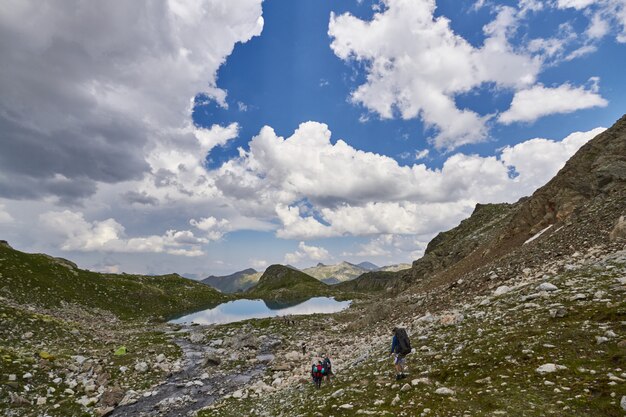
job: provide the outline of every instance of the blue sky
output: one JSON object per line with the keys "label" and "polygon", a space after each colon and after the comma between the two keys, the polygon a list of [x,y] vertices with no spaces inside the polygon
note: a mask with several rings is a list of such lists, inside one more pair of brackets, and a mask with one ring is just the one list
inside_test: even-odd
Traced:
{"label": "blue sky", "polygon": [[[0,235],[22,251],[41,251],[76,260],[81,266],[97,270],[153,273],[178,272],[198,277],[283,262],[303,267],[318,263],[371,261],[381,265],[412,261],[421,255],[429,239],[468,216],[477,202],[512,202],[530,193],[550,179],[580,146],[620,118],[626,105],[622,68],[626,66],[626,0],[482,1],[388,0],[384,1],[238,0],[232,2],[171,0],[153,8],[145,1],[99,4],[72,14],[55,7],[42,7],[28,0],[0,11],[0,85],[4,93],[0,100]],[[19,26],[27,18],[33,25]]]}

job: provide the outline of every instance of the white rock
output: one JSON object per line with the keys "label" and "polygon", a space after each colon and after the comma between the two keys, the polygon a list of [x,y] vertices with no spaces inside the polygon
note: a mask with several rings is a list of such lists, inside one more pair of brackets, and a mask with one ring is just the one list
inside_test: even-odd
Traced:
{"label": "white rock", "polygon": [[567,369],[567,367],[561,365],[557,365],[552,363],[548,363],[541,366],[536,369],[536,372],[540,374],[544,374],[551,373],[555,372],[559,370]]}
{"label": "white rock", "polygon": [[243,391],[241,390],[236,390],[232,395],[233,398],[239,399],[243,397]]}
{"label": "white rock", "polygon": [[128,367],[124,366],[120,366],[119,371],[122,373],[124,373],[128,371]]}
{"label": "white rock", "polygon": [[375,406],[379,406],[385,403],[384,402],[384,401],[379,399],[377,400],[375,400],[374,403]]}
{"label": "white rock", "polygon": [[391,406],[396,406],[400,401],[400,399],[399,395],[396,395],[392,401],[391,404]]}
{"label": "white rock", "polygon": [[411,385],[407,384],[404,384],[401,389],[402,392],[405,392],[410,390],[411,389]]}
{"label": "white rock", "polygon": [[87,358],[81,355],[76,355],[78,356],[73,356],[73,359],[80,365],[82,365],[87,359]]}
{"label": "white rock", "polygon": [[34,376],[30,373],[29,372],[25,373],[22,377],[24,379],[30,379]]}
{"label": "white rock", "polygon": [[622,396],[620,403],[621,406],[624,411],[626,411],[626,396]]}
{"label": "white rock", "polygon": [[605,333],[605,337],[612,338],[618,337],[617,336],[617,334],[611,330],[607,330]]}
{"label": "white rock", "polygon": [[495,296],[499,296],[507,293],[511,291],[512,289],[511,287],[504,285],[503,286],[499,286],[494,292],[493,295]]}
{"label": "white rock", "polygon": [[59,384],[62,382],[62,378],[58,377],[54,379],[53,379],[52,383],[53,381],[53,383],[58,385]]}
{"label": "white rock", "polygon": [[436,394],[446,396],[451,396],[455,395],[455,392],[453,390],[446,387],[439,387],[435,392]]}
{"label": "white rock", "polygon": [[147,363],[142,361],[143,362],[138,362],[135,366],[135,370],[139,372],[147,372],[149,368],[148,364]]}
{"label": "white rock", "polygon": [[15,374],[10,374],[8,378],[9,381],[16,381],[17,377]]}
{"label": "white rock", "polygon": [[64,390],[64,393],[68,395],[72,395],[72,397],[75,393],[72,389],[68,388]]}
{"label": "white rock", "polygon": [[426,385],[430,385],[431,383],[431,381],[429,379],[424,377],[425,378],[420,378],[414,379],[411,381],[411,385],[416,386],[421,384]]}
{"label": "white rock", "polygon": [[601,336],[596,336],[596,343],[598,344],[602,344],[608,341],[609,339],[607,337]]}
{"label": "white rock", "polygon": [[330,397],[337,398],[343,395],[345,391],[344,389],[340,389],[336,391]]}
{"label": "white rock", "polygon": [[39,405],[45,405],[47,402],[47,398],[45,397],[38,397],[36,401],[36,404]]}
{"label": "white rock", "polygon": [[156,358],[156,362],[159,363],[164,362],[166,360],[166,356],[163,354],[159,354]]}
{"label": "white rock", "polygon": [[205,337],[202,333],[192,333],[190,337],[190,341],[193,343],[201,343],[203,340],[204,342]]}
{"label": "white rock", "polygon": [[558,287],[550,283],[546,282],[545,282],[536,287],[537,292],[538,291],[545,291],[550,292],[558,290]]}
{"label": "white rock", "polygon": [[339,406],[339,408],[344,409],[353,409],[353,405],[348,403],[347,404],[343,404]]}

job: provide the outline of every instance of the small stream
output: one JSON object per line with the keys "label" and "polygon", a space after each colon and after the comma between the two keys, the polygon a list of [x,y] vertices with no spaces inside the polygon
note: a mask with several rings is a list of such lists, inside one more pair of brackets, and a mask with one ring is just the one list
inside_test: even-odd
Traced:
{"label": "small stream", "polygon": [[[203,344],[195,344],[184,338],[177,338],[173,341],[181,347],[184,357],[182,370],[169,377],[164,383],[153,390],[153,395],[146,397],[141,397],[136,403],[118,407],[107,416],[118,417],[179,417],[191,415],[196,411],[210,405],[218,399],[241,388],[252,380],[262,375],[267,365],[263,363],[257,363],[245,369],[233,369],[231,373],[211,375],[211,368],[202,367],[207,347]],[[264,345],[256,352],[260,355],[271,355],[271,349],[268,345]]]}

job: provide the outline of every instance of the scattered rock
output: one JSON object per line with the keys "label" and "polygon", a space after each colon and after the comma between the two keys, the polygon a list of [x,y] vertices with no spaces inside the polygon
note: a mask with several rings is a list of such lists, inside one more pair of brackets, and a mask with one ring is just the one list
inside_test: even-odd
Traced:
{"label": "scattered rock", "polygon": [[147,363],[143,361],[137,363],[134,368],[137,371],[143,373],[148,371],[149,369],[149,367]]}
{"label": "scattered rock", "polygon": [[536,372],[543,375],[544,374],[556,372],[558,370],[568,369],[567,368],[567,367],[561,365],[557,365],[552,363],[542,365],[536,369]]}
{"label": "scattered rock", "polygon": [[402,392],[405,392],[411,390],[411,385],[407,384],[404,384],[401,389]]}
{"label": "scattered rock", "polygon": [[455,395],[455,392],[453,390],[446,387],[440,387],[435,391],[435,395],[436,394],[444,396],[451,396]]}
{"label": "scattered rock", "polygon": [[503,286],[499,286],[494,292],[493,295],[496,296],[500,296],[509,292],[513,289],[512,288],[508,286],[504,285]]}
{"label": "scattered rock", "polygon": [[567,315],[567,311],[565,308],[561,307],[560,308],[550,309],[549,312],[551,318],[561,318],[566,316]]}
{"label": "scattered rock", "polygon": [[391,406],[396,406],[398,403],[399,405],[400,399],[399,395],[396,395],[392,401],[391,404]]}
{"label": "scattered rock", "polygon": [[195,332],[191,334],[189,338],[192,343],[197,344],[201,343],[204,341],[205,337],[205,335],[199,332]]}
{"label": "scattered rock", "polygon": [[345,391],[344,389],[340,389],[336,391],[330,397],[337,398],[343,395]]}
{"label": "scattered rock", "polygon": [[559,288],[550,283],[546,282],[544,282],[536,287],[536,290],[539,291],[544,291],[548,292],[557,291],[558,289]]}

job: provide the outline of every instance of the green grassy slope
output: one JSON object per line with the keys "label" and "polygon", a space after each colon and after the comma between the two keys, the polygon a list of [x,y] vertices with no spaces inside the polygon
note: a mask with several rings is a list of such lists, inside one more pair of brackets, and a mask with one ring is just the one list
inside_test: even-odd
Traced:
{"label": "green grassy slope", "polygon": [[331,295],[335,292],[328,285],[302,272],[283,265],[273,265],[267,268],[257,284],[245,293],[246,298],[254,297],[266,299],[299,299],[309,297],[324,295]]}
{"label": "green grassy slope", "polygon": [[166,317],[198,309],[224,301],[229,298],[206,285],[175,275],[152,276],[105,274],[74,268],[71,263],[40,254],[28,254],[13,249],[5,245],[0,245],[0,295],[23,304],[32,303],[44,307],[54,307],[66,302],[110,311],[121,318]]}

